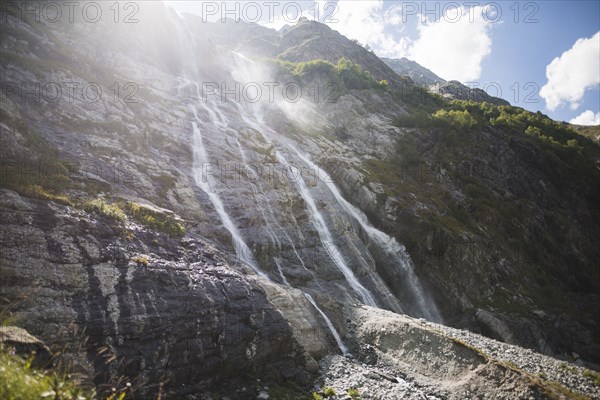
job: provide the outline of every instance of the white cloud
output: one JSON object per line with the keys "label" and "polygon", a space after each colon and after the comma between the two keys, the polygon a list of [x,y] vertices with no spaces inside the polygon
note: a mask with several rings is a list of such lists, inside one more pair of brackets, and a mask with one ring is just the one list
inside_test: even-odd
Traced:
{"label": "white cloud", "polygon": [[338,22],[329,22],[325,21],[332,29],[336,30],[348,38],[357,40],[361,44],[367,44],[374,50],[377,55],[384,57],[400,57],[405,55],[410,41],[406,38],[401,37],[397,39],[386,31],[386,26],[396,26],[400,24],[400,17],[399,10],[395,8],[383,13],[383,0],[374,0],[352,1],[341,0],[337,4],[337,9],[335,13],[332,17]]}
{"label": "white cloud", "polygon": [[572,124],[583,125],[600,125],[600,112],[595,113],[590,110],[586,110],[576,117],[568,121]]}
{"label": "white cloud", "polygon": [[490,29],[493,24],[492,11],[486,14],[483,7],[475,7],[468,9],[462,7],[445,9],[445,14],[436,21],[420,20],[417,27],[420,36],[411,46],[408,53],[408,57],[431,70],[445,79],[458,80],[463,82],[474,81],[480,78],[483,60],[491,53],[492,41],[490,35]]}
{"label": "white cloud", "polygon": [[269,2],[256,4],[263,4],[263,18],[260,23],[266,27],[278,30],[287,25],[295,25],[302,16],[310,20],[322,19],[323,17],[328,15],[324,0],[306,1],[298,1],[283,3],[271,3],[273,8],[269,10],[265,5]]}
{"label": "white cloud", "polygon": [[[380,56],[394,58],[408,57],[447,79],[456,79],[464,82],[476,80],[481,76],[481,65],[486,56],[490,54],[492,42],[489,31],[495,19],[494,12],[480,7],[465,8],[459,7],[444,7],[436,20],[430,20],[420,15],[407,13],[403,15],[403,6],[393,5],[384,10],[383,0],[349,1],[340,0],[335,18],[339,21],[328,25],[351,39],[356,39],[362,44],[367,44]],[[402,35],[408,17],[418,19],[417,25],[418,39],[412,40]]]}
{"label": "white cloud", "polygon": [[590,38],[579,38],[572,47],[553,60],[546,68],[547,83],[540,89],[540,95],[545,100],[547,108],[552,112],[564,103],[570,105],[571,109],[575,109],[579,107],[586,90],[600,84],[600,31]]}

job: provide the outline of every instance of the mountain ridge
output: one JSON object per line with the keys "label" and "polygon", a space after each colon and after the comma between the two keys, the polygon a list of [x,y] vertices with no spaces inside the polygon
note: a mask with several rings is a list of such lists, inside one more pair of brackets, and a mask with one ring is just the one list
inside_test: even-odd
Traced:
{"label": "mountain ridge", "polygon": [[433,72],[414,61],[410,60],[405,57],[398,59],[394,59],[381,57],[382,62],[383,61],[399,75],[408,75],[417,85],[431,85],[437,83],[446,83],[446,80],[438,76]]}

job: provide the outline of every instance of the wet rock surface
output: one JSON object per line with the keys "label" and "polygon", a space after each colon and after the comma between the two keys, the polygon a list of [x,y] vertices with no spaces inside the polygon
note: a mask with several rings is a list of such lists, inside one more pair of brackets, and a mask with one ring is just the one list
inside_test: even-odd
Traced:
{"label": "wet rock surface", "polygon": [[[71,357],[80,357],[78,364],[96,384],[109,384],[114,377],[121,376],[140,388],[139,398],[154,397],[159,390],[175,398],[208,390],[218,390],[227,381],[228,390],[235,391],[259,377],[266,381],[307,384],[309,377],[305,367],[307,356],[294,339],[289,324],[273,306],[256,280],[232,269],[213,247],[194,238],[176,239],[143,230],[130,240],[119,239],[119,229],[112,220],[99,219],[87,213],[61,205],[21,197],[3,189],[0,193],[0,205],[3,215],[0,238],[11,246],[3,253],[2,274],[2,294],[7,298],[23,298],[11,311],[14,319],[31,333],[44,338],[50,347],[60,349],[67,345]],[[71,324],[78,328],[81,336],[71,339],[64,331]],[[72,339],[80,343],[64,343]]]}
{"label": "wet rock surface", "polygon": [[[310,385],[320,363],[324,381],[343,393],[358,381],[372,398],[446,398],[539,396],[539,389],[528,389],[529,372],[594,397],[599,393],[576,364],[593,366],[599,362],[597,269],[599,228],[592,187],[564,188],[577,174],[521,135],[489,126],[451,138],[436,130],[397,127],[393,119],[406,114],[407,106],[392,92],[350,89],[334,102],[316,105],[279,103],[252,105],[218,96],[202,100],[202,83],[232,83],[249,71],[264,79],[274,78],[247,57],[281,57],[291,61],[349,58],[399,90],[412,83],[398,76],[373,54],[325,26],[304,20],[279,32],[248,24],[201,24],[194,16],[179,17],[159,3],[145,2],[140,24],[30,24],[9,16],[0,37],[3,79],[27,89],[46,82],[98,83],[105,96],[91,103],[80,96],[53,101],[8,93],[1,101],[0,140],[3,184],[16,177],[66,197],[1,190],[2,297],[19,304],[15,312],[23,326],[54,349],[68,344],[73,363],[100,384],[110,385],[111,376],[125,375],[140,387],[140,399],[163,391],[173,398],[193,398],[208,390],[233,399],[275,396],[265,385]],[[380,307],[421,317],[427,309],[415,302],[412,289],[418,282],[439,307],[445,323],[563,358],[564,362],[448,327],[451,336],[479,349],[484,355],[436,333],[445,328],[371,310],[376,320],[343,309],[362,300],[359,292],[340,268],[340,258]],[[186,226],[183,238],[143,225],[129,216],[123,223],[64,204],[88,200],[144,203],[158,215],[170,215]],[[370,226],[397,241],[404,264],[385,252],[333,194],[320,171],[327,172],[346,200],[366,214]],[[137,83],[136,103],[112,95],[114,84]],[[242,250],[223,221],[215,195],[249,247]],[[446,154],[446,140],[460,140],[459,162]],[[356,358],[333,357],[340,347],[333,332],[338,334]],[[67,180],[52,181],[59,162],[68,163]],[[258,278],[244,258],[252,258],[269,279]],[[490,361],[489,357],[515,365],[522,373]],[[210,193],[200,188],[209,175],[213,184]],[[197,136],[209,156],[199,158]],[[316,226],[320,216],[331,238]],[[319,165],[308,167],[301,153]],[[422,181],[422,166],[433,167]]]}

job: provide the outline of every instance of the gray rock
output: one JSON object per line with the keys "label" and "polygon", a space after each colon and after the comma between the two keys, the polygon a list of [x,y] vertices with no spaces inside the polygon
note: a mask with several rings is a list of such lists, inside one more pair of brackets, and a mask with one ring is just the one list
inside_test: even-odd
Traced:
{"label": "gray rock", "polygon": [[25,329],[13,326],[0,326],[0,345],[6,348],[14,348],[16,353],[17,354],[26,358],[32,357],[32,365],[37,368],[46,367],[50,367],[52,363],[52,354],[50,350],[42,341],[28,333]]}
{"label": "gray rock", "polygon": [[258,400],[266,400],[270,398],[269,394],[265,391],[261,391],[257,397]]}

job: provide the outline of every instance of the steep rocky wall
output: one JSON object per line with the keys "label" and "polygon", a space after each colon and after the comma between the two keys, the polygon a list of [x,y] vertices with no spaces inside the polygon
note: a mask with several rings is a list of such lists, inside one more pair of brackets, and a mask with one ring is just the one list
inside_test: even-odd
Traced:
{"label": "steep rocky wall", "polygon": [[[246,398],[239,390],[253,391],[256,379],[290,385],[305,385],[308,381],[307,364],[311,358],[295,340],[289,323],[269,300],[258,282],[235,271],[223,261],[215,249],[194,238],[177,239],[138,227],[134,239],[122,239],[122,230],[110,219],[98,217],[60,204],[25,198],[3,189],[0,193],[2,256],[1,276],[3,301],[13,300],[9,305],[12,320],[42,339],[55,351],[64,349],[67,357],[97,385],[118,385],[115,379],[121,376],[135,385],[137,398],[154,398],[159,390],[173,398],[204,391],[220,391],[225,383],[231,395]],[[304,334],[316,336],[312,319],[305,328]],[[69,336],[65,332],[74,328],[79,333]]]}
{"label": "steep rocky wall", "polygon": [[[392,93],[353,90],[333,103],[309,107],[268,105],[264,122],[277,133],[273,143],[266,143],[259,128],[249,126],[240,101],[217,99],[215,105],[200,101],[192,80],[232,84],[233,49],[246,49],[243,41],[231,41],[227,25],[219,35],[210,36],[211,26],[196,35],[192,21],[165,12],[158,3],[144,3],[144,23],[129,26],[29,24],[9,16],[1,34],[3,79],[29,91],[37,83],[59,82],[98,83],[105,94],[101,101],[87,102],[77,91],[75,100],[48,101],[48,96],[24,96],[22,92],[3,92],[0,125],[4,186],[7,178],[35,176],[34,183],[46,184],[50,174],[35,169],[65,161],[73,165],[68,184],[57,181],[53,188],[73,199],[96,197],[144,201],[172,210],[183,218],[199,249],[210,243],[223,252],[223,265],[199,273],[194,250],[167,236],[134,229],[135,243],[129,243],[121,230],[78,211],[44,201],[23,199],[10,193],[7,204],[23,204],[23,215],[10,209],[5,223],[10,258],[39,251],[42,256],[26,258],[10,282],[23,290],[12,290],[9,297],[40,290],[39,303],[26,302],[21,310],[48,316],[45,325],[56,325],[48,336],[70,322],[89,324],[94,337],[127,333],[136,339],[121,350],[130,355],[142,329],[127,321],[140,314],[154,339],[167,329],[159,321],[172,313],[186,341],[193,327],[187,317],[196,303],[200,314],[211,297],[223,302],[233,296],[245,318],[267,309],[270,316],[252,328],[263,336],[276,315],[258,285],[291,326],[282,332],[317,357],[336,349],[324,323],[299,290],[310,292],[343,336],[348,332],[339,304],[355,302],[358,298],[333,262],[314,225],[314,219],[291,176],[276,161],[276,151],[282,151],[293,165],[299,168],[335,238],[331,243],[349,260],[350,267],[384,307],[411,312],[411,296],[396,265],[384,257],[334,199],[325,184],[286,146],[290,143],[309,153],[334,179],[347,199],[367,213],[372,223],[406,245],[425,288],[436,299],[447,322],[573,360],[572,351],[597,362],[597,278],[592,266],[598,255],[598,226],[592,203],[557,189],[578,174],[542,154],[540,148],[505,131],[487,128],[474,137],[459,136],[454,150],[467,165],[489,165],[483,176],[468,175],[466,184],[452,174],[461,175],[461,163],[447,156],[446,136],[428,130],[399,128],[392,123],[395,117],[406,114],[407,105]],[[254,49],[258,55],[276,55],[293,45],[288,54],[292,60],[346,56],[378,69],[378,79],[392,72],[372,54],[323,26],[303,22],[280,43],[281,34],[238,24],[241,38],[259,34],[265,48]],[[257,282],[231,271],[251,271],[235,261],[236,248],[208,196],[199,189],[194,174],[192,115],[189,106],[195,106],[211,162],[201,166],[214,172],[218,192],[261,267],[275,283]],[[496,203],[523,209],[508,218],[493,209],[478,211],[468,184],[477,184],[494,192]],[[520,249],[503,242],[523,238],[527,248],[546,254],[541,266],[522,261]],[[444,165],[432,181],[422,182],[414,171],[425,164]],[[207,348],[214,352],[224,326],[200,319],[209,326]],[[126,102],[127,91],[115,100],[111,86],[137,83],[134,103]],[[150,364],[165,365],[165,349],[154,343],[146,357]],[[245,360],[247,347],[228,341],[232,347],[227,360]],[[402,158],[410,144],[398,141],[409,137],[416,141],[411,149],[422,164]],[[153,253],[146,267],[128,262],[139,254]],[[574,243],[560,262],[552,260],[564,243]],[[211,368],[228,370],[228,362],[211,356]],[[244,167],[255,168],[261,179],[248,179]],[[467,227],[454,222],[466,214],[474,221]],[[544,206],[568,210],[544,216]],[[291,354],[287,344],[273,342],[282,354]],[[69,304],[53,313],[55,297]],[[225,305],[217,309],[218,320],[232,310]],[[335,52],[317,43],[331,38]],[[200,293],[188,287],[197,274]],[[159,378],[161,365],[151,373],[153,384]],[[177,359],[171,363],[192,380]],[[40,264],[48,269],[35,281]],[[79,290],[62,299],[70,286]],[[276,177],[263,175],[277,166]],[[254,360],[231,364],[249,367]],[[517,226],[517,234],[501,221]],[[257,354],[260,365],[270,362]],[[284,377],[296,379],[291,369]],[[213,264],[202,255],[199,262]],[[296,289],[285,288],[285,279]],[[305,365],[312,370],[310,357]]]}

